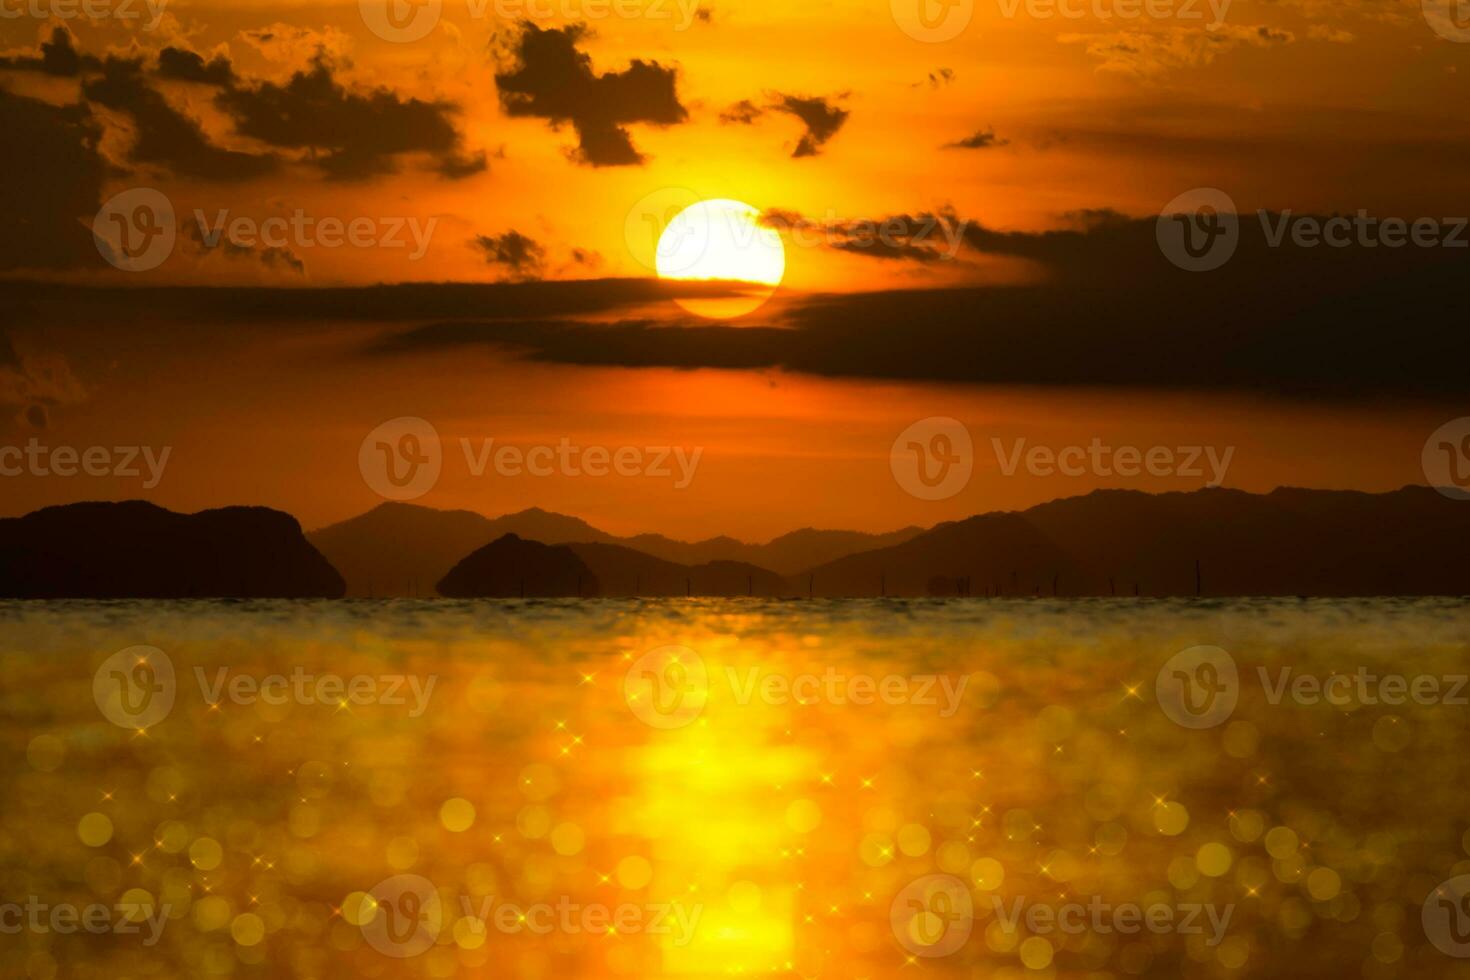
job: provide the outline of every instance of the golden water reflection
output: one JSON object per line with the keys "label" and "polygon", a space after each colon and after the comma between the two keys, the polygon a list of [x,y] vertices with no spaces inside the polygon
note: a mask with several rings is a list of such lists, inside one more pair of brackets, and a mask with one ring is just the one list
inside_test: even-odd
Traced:
{"label": "golden water reflection", "polygon": [[[40,920],[0,939],[0,973],[38,978],[731,976],[858,977],[1456,977],[1470,970],[1429,941],[1421,913],[1438,885],[1470,871],[1470,793],[1462,764],[1470,709],[1456,704],[1271,703],[1255,668],[1325,676],[1358,670],[1452,677],[1467,670],[1467,606],[1448,602],[690,602],[33,604],[0,605],[5,809],[0,815],[0,905],[46,905]],[[1240,666],[1239,704],[1213,728],[1176,725],[1155,696],[1160,671],[1177,653],[1203,644],[1227,650]],[[132,647],[156,648],[174,672],[171,710],[143,731],[114,723],[94,691],[94,671]],[[50,928],[51,907],[107,906],[110,928],[96,934]],[[1128,930],[1128,907],[1172,918]],[[139,919],[137,933],[116,930],[116,918]]]}

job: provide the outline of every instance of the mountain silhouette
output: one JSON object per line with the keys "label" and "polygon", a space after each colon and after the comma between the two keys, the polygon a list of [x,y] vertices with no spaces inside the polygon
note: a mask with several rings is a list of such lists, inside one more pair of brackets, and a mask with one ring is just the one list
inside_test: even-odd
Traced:
{"label": "mountain silhouette", "polygon": [[730,561],[715,561],[692,566],[665,560],[622,545],[599,543],[576,543],[569,546],[597,576],[604,596],[753,596],[776,597],[793,595],[792,587],[784,577],[749,563]]}
{"label": "mountain silhouette", "polygon": [[1283,488],[1262,495],[1220,488],[1152,495],[1138,491],[1106,490],[1046,503],[1021,512],[992,513],[942,524],[902,544],[846,557],[811,569],[807,574],[813,594],[821,596],[914,596],[938,594],[1091,596],[1112,594],[1158,596],[1311,595],[1315,596],[1470,595],[1470,565],[1461,560],[1470,544],[1470,504],[1447,498],[1428,487],[1410,486],[1387,494]]}
{"label": "mountain silhouette", "polygon": [[924,532],[923,528],[912,526],[883,534],[806,528],[784,534],[764,544],[749,544],[727,536],[715,537],[691,543],[674,540],[657,534],[643,534],[623,539],[619,543],[669,561],[692,565],[722,561],[737,561],[759,566],[785,576],[855,553],[900,544]]}
{"label": "mountain silhouette", "polygon": [[571,548],[525,540],[514,534],[507,534],[469,554],[456,564],[435,586],[441,595],[456,598],[486,597],[491,598],[526,597],[596,597],[599,593],[598,579]]}
{"label": "mountain silhouette", "polygon": [[45,508],[19,518],[0,519],[0,596],[11,598],[175,598],[198,597],[276,598],[337,598],[346,591],[342,577],[304,536],[295,517],[265,507],[225,507],[189,515],[173,512],[144,501],[79,503]]}
{"label": "mountain silhouette", "polygon": [[560,544],[572,541],[613,541],[613,537],[580,520],[534,508],[492,519],[467,510],[440,510],[406,503],[384,503],[359,516],[309,533],[307,538],[343,573],[350,596],[426,596],[434,594],[436,583],[460,560],[479,548],[508,534],[547,544]]}
{"label": "mountain silhouette", "polygon": [[[690,544],[651,533],[620,539],[579,519],[534,508],[492,519],[466,510],[440,510],[407,503],[384,503],[354,518],[310,532],[308,538],[346,578],[349,596],[432,596],[435,585],[456,562],[474,550],[509,533],[546,544],[598,543],[623,546],[678,565],[695,567],[724,562],[740,562],[757,567],[750,571],[708,569],[706,595],[747,594],[746,575],[756,575],[755,594],[762,594],[758,586],[767,568],[782,576],[856,552],[898,543],[922,532],[917,526],[881,535],[847,531],[799,530],[760,546],[721,536]],[[668,573],[678,580],[678,590],[659,594],[684,594],[683,578],[688,572]],[[627,592],[638,584],[638,571],[634,569]],[[620,572],[612,569],[608,581],[621,581]]]}

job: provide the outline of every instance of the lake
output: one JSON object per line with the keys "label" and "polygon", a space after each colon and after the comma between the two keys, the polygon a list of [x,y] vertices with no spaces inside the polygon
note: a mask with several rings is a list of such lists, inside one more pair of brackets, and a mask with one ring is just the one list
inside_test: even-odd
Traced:
{"label": "lake", "polygon": [[38,978],[730,976],[873,977],[1461,977],[1470,975],[1470,694],[1470,604],[1456,600],[666,601],[0,602],[4,806],[0,831],[0,974]]}

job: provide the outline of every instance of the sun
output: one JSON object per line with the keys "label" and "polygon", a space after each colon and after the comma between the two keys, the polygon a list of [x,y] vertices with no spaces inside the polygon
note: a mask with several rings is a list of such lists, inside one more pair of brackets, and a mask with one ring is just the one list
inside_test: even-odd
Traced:
{"label": "sun", "polygon": [[681,280],[730,280],[750,285],[736,297],[716,299],[679,299],[680,305],[699,315],[715,318],[739,317],[761,306],[781,283],[785,270],[785,250],[778,231],[760,223],[760,212],[749,204],[729,199],[708,199],[689,206],[674,217],[661,234],[655,258],[659,278]]}

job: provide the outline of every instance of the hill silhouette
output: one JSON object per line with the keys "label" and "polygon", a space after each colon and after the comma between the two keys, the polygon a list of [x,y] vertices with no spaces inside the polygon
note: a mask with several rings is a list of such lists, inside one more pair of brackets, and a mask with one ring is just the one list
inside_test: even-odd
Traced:
{"label": "hill silhouette", "polygon": [[435,586],[441,595],[454,598],[571,597],[594,597],[599,595],[599,584],[596,577],[571,548],[525,540],[514,534],[507,534],[469,554],[456,564]]}
{"label": "hill silhouette", "polygon": [[305,538],[295,517],[265,507],[227,507],[186,515],[143,501],[81,503],[49,507],[18,518],[0,519],[0,596],[11,598],[175,598],[198,597],[276,598],[337,598],[346,591],[342,577]]}
{"label": "hill silhouette", "polygon": [[780,597],[794,594],[791,586],[784,577],[749,563],[730,561],[715,561],[692,566],[665,560],[622,545],[599,543],[577,543],[568,546],[583,560],[598,578],[604,596],[747,596]]}
{"label": "hill silhouette", "polygon": [[784,534],[764,544],[751,544],[726,536],[715,537],[692,543],[679,541],[655,534],[642,534],[619,540],[621,544],[673,562],[692,565],[724,561],[742,562],[762,567],[785,577],[847,555],[899,544],[924,532],[923,528],[911,526],[883,534],[806,528]]}
{"label": "hill silhouette", "polygon": [[1199,595],[1355,595],[1470,595],[1470,567],[1461,558],[1470,544],[1470,507],[1426,487],[1411,486],[1386,494],[1282,488],[1263,495],[1219,488],[1154,495],[1136,491],[1108,490],[1046,503],[1021,512],[990,513],[936,527],[900,545],[849,556],[809,570],[814,595],[822,596],[972,594],[1087,596],[1113,594],[1155,596],[1195,595],[1199,562]]}
{"label": "hill silhouette", "polygon": [[[756,567],[752,570],[710,568],[697,577],[707,585],[705,595],[747,594],[746,575],[755,575],[757,587],[764,576],[790,574],[852,553],[901,542],[923,532],[917,526],[881,535],[849,531],[797,530],[764,544],[749,544],[730,537],[715,537],[689,544],[654,533],[620,539],[579,519],[534,508],[494,518],[463,510],[441,510],[407,503],[384,503],[354,518],[310,532],[308,538],[346,578],[350,596],[432,596],[435,585],[456,562],[474,550],[509,533],[546,544],[616,544],[674,564],[697,567],[733,561]],[[667,572],[678,581],[678,590],[656,594],[684,594],[683,579],[689,572]],[[621,571],[610,570],[609,582],[621,580]],[[636,568],[628,578],[636,588],[639,573]],[[649,581],[662,574],[649,565]],[[775,595],[776,583],[767,585]]]}
{"label": "hill silhouette", "polygon": [[348,520],[308,533],[308,538],[345,577],[349,596],[433,596],[437,582],[461,559],[477,549],[508,534],[549,545],[577,541],[613,541],[613,537],[578,519],[534,508],[492,519],[467,510],[441,510],[410,504],[389,502]]}

